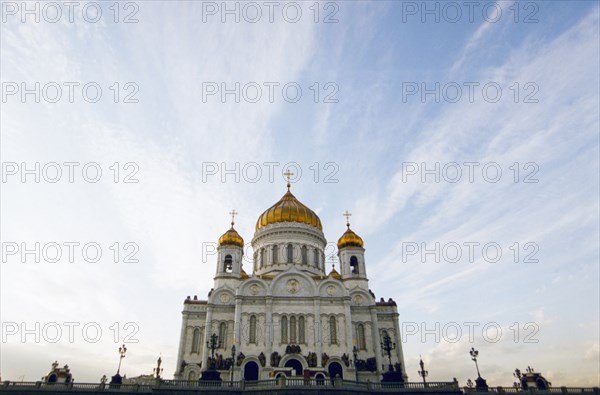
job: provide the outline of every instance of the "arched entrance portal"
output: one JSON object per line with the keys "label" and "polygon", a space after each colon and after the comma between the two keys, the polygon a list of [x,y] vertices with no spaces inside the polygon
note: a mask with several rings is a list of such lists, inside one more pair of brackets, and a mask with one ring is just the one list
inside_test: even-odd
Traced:
{"label": "arched entrance portal", "polygon": [[259,380],[258,379],[258,370],[259,372],[258,364],[255,362],[251,361],[247,363],[246,364],[244,368],[244,380],[249,381]]}
{"label": "arched entrance portal", "polygon": [[301,362],[296,359],[290,359],[285,363],[285,367],[292,367],[296,373],[293,373],[297,376],[302,376],[303,372],[303,367]]}
{"label": "arched entrance portal", "polygon": [[342,367],[339,363],[335,362],[333,362],[329,365],[328,370],[329,374],[332,379],[338,376],[343,379],[343,371]]}

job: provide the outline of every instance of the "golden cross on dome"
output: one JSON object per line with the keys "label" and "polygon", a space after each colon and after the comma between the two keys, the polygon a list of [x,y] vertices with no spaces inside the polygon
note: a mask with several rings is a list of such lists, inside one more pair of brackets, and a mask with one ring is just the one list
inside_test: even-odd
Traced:
{"label": "golden cross on dome", "polygon": [[287,177],[287,186],[289,192],[290,186],[290,180],[294,173],[292,173],[288,168],[285,173],[282,174]]}
{"label": "golden cross on dome", "polygon": [[349,229],[350,223],[349,225],[349,220],[350,216],[351,216],[353,215],[346,210],[345,214],[344,212],[343,215],[344,217],[345,215],[347,222],[347,226]]}
{"label": "golden cross on dome", "polygon": [[232,216],[232,220],[231,224],[233,227],[234,223],[234,219],[237,214],[239,214],[234,208],[229,214]]}
{"label": "golden cross on dome", "polygon": [[335,270],[335,258],[333,254],[329,257],[331,258],[332,269]]}

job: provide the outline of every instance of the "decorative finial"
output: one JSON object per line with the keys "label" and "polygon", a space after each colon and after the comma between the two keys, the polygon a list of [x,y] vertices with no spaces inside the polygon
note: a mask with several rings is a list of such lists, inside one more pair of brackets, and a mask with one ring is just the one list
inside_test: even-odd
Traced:
{"label": "decorative finial", "polygon": [[294,174],[288,168],[285,173],[282,174],[287,177],[287,186],[289,192],[291,186],[290,181],[291,178]]}
{"label": "decorative finial", "polygon": [[334,255],[331,255],[330,258],[332,266],[332,270],[335,270],[335,259]]}
{"label": "decorative finial", "polygon": [[236,209],[233,209],[229,214],[232,216],[232,220],[231,224],[233,228],[234,223],[234,219],[237,214],[240,214],[234,210]]}
{"label": "decorative finial", "polygon": [[350,227],[349,220],[350,216],[352,216],[351,212],[350,214],[346,209],[346,212],[342,215],[346,217],[347,225],[348,229]]}

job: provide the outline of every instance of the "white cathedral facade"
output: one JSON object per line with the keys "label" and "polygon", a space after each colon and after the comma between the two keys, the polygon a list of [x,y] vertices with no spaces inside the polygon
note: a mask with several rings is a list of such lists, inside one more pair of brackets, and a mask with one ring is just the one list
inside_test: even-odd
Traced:
{"label": "white cathedral facade", "polygon": [[196,381],[210,365],[219,370],[224,380],[263,380],[283,376],[312,378],[324,380],[338,376],[348,380],[379,381],[383,373],[391,369],[406,380],[397,307],[393,300],[377,300],[369,288],[363,240],[350,229],[350,224],[337,242],[340,273],[332,267],[328,274],[324,251],[327,244],[319,217],[292,194],[288,182],[288,192],[258,218],[252,244],[254,254],[252,275],[248,275],[242,267],[244,241],[233,226],[219,238],[214,286],[206,301],[188,297],[184,303],[181,331],[175,379]]}

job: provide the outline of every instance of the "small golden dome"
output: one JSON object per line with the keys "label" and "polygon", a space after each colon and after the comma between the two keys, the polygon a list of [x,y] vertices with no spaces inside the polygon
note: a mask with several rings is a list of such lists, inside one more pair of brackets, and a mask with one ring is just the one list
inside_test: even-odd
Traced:
{"label": "small golden dome", "polygon": [[288,183],[288,190],[284,196],[276,203],[260,215],[256,224],[256,230],[273,223],[286,222],[295,222],[307,224],[317,228],[322,231],[322,225],[320,220],[316,213],[303,204],[290,192]]}
{"label": "small golden dome", "polygon": [[232,223],[231,228],[220,237],[218,241],[218,246],[237,246],[243,248],[244,246],[244,241],[243,239],[234,228]]}
{"label": "small golden dome", "polygon": [[346,247],[363,247],[364,243],[362,239],[355,233],[351,230],[348,223],[348,227],[346,231],[340,238],[337,243],[338,249]]}
{"label": "small golden dome", "polygon": [[249,278],[248,274],[245,272],[243,268],[242,268],[240,272],[240,279],[243,279],[244,280]]}
{"label": "small golden dome", "polygon": [[335,270],[335,266],[333,266],[331,271],[328,275],[328,276],[338,280],[342,280],[342,278],[340,274]]}

